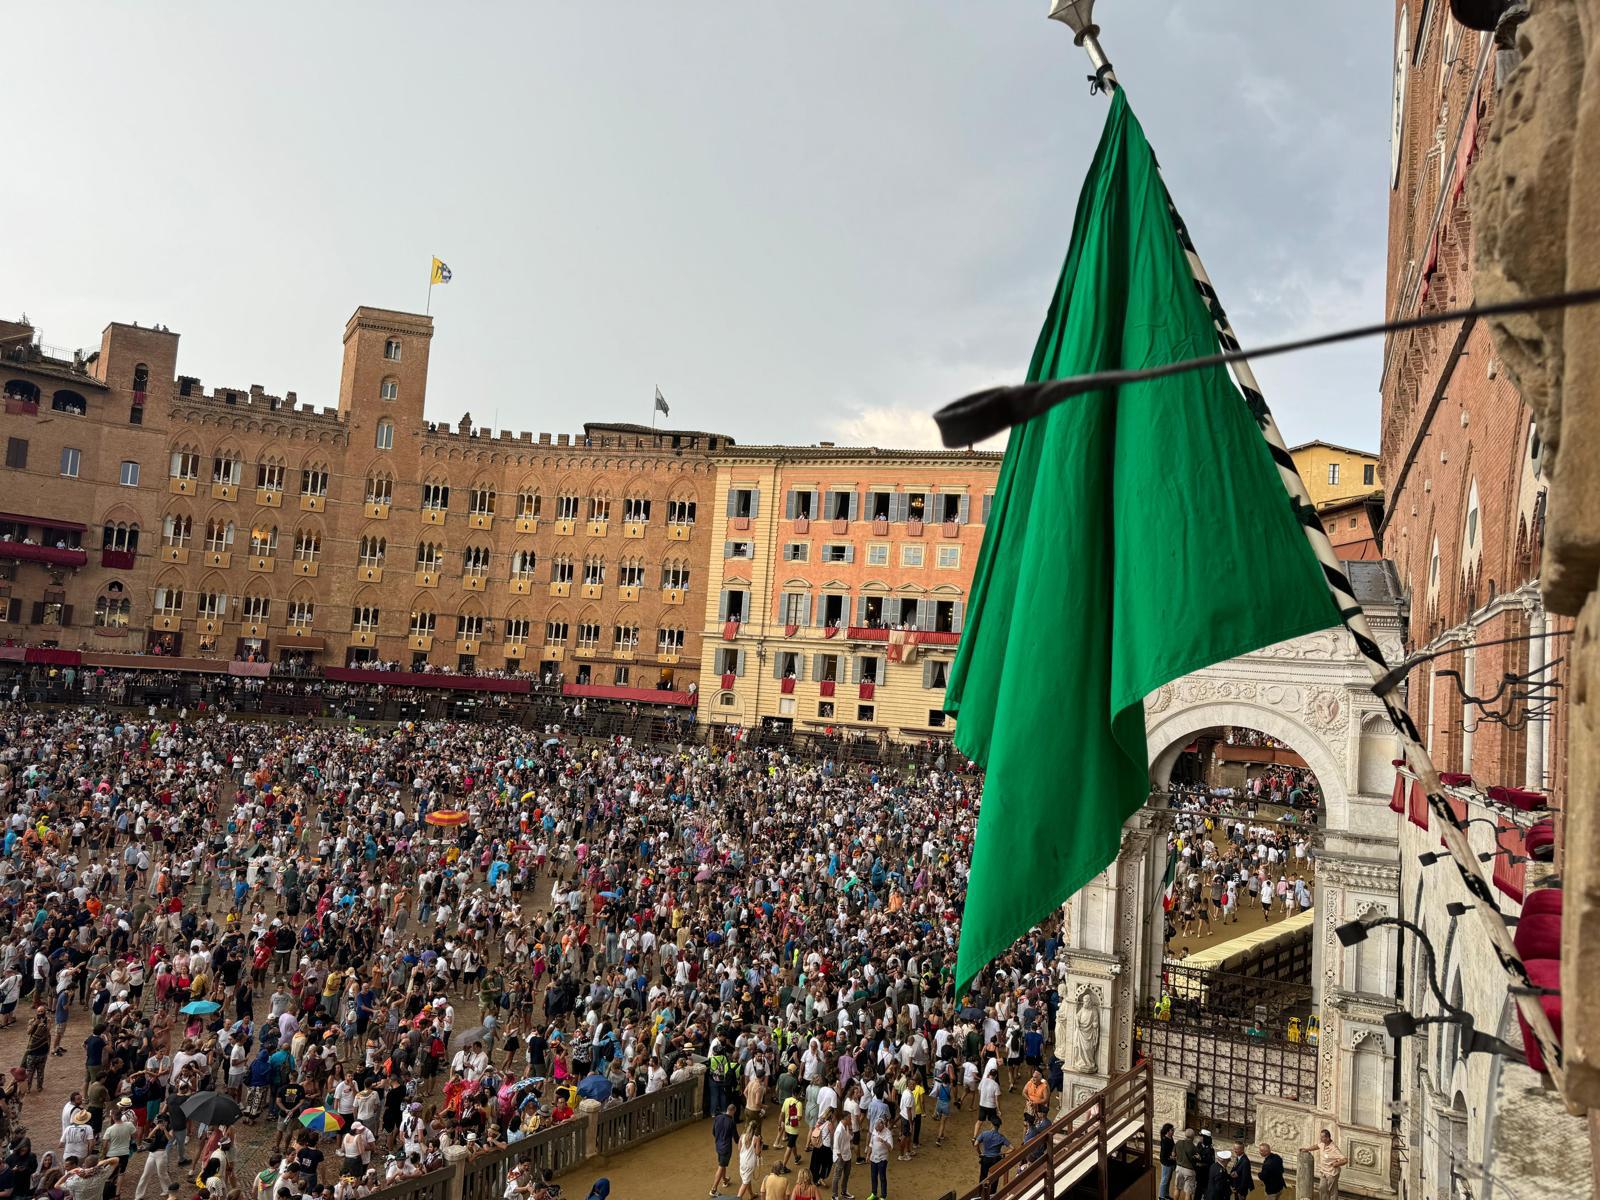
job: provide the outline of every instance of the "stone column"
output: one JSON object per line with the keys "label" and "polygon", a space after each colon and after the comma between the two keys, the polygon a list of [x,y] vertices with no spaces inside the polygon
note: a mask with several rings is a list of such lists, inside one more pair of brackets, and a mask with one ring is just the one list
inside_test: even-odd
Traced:
{"label": "stone column", "polygon": [[1064,1065],[1063,1111],[1082,1102],[1106,1084],[1110,1077],[1132,1067],[1136,1050],[1134,1031],[1141,996],[1153,994],[1151,981],[1159,979],[1162,932],[1159,914],[1159,884],[1165,860],[1167,813],[1145,807],[1127,823],[1118,859],[1065,904],[1063,943],[1059,964],[1060,1003],[1055,1032],[1056,1052]]}

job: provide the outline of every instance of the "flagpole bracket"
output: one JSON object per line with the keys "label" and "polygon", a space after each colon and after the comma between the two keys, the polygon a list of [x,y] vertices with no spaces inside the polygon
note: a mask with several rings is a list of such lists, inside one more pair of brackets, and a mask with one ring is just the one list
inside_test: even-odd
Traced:
{"label": "flagpole bracket", "polygon": [[1048,19],[1060,21],[1073,31],[1075,44],[1084,48],[1096,70],[1090,81],[1092,92],[1109,91],[1117,82],[1110,62],[1099,41],[1099,27],[1093,20],[1094,0],[1053,0]]}

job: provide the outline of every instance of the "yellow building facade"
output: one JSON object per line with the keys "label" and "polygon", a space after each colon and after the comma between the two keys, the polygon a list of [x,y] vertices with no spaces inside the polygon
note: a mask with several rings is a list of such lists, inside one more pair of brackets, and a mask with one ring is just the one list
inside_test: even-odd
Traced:
{"label": "yellow building facade", "polygon": [[1319,508],[1328,503],[1364,496],[1380,491],[1383,487],[1376,454],[1321,441],[1312,441],[1291,448],[1290,452],[1314,505]]}
{"label": "yellow building facade", "polygon": [[962,626],[973,572],[1000,466],[1000,454],[843,448],[825,444],[807,447],[723,447],[714,456],[718,468],[701,663],[701,721],[807,732],[847,731],[914,740],[948,734],[952,724],[943,715],[945,685]]}

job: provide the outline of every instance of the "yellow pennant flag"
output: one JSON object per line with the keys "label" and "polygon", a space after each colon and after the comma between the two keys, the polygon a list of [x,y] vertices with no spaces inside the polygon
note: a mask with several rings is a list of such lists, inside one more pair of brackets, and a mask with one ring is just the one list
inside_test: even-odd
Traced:
{"label": "yellow pennant flag", "polygon": [[451,281],[452,273],[447,264],[437,257],[433,257],[430,274],[430,286],[437,284],[446,284]]}

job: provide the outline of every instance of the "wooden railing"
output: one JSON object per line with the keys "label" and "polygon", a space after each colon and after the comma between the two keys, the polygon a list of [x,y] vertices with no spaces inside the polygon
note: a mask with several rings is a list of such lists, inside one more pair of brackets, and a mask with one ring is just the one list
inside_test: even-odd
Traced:
{"label": "wooden railing", "polygon": [[1148,1061],[1142,1061],[1126,1073],[1112,1078],[1097,1094],[1055,1120],[1046,1130],[1008,1153],[963,1200],[1051,1200],[1071,1194],[1108,1200],[1120,1196],[1153,1196],[1153,1074]]}
{"label": "wooden railing", "polygon": [[671,1131],[696,1119],[703,1085],[702,1078],[695,1077],[620,1104],[602,1109],[595,1117],[595,1153],[608,1155]]}
{"label": "wooden railing", "polygon": [[402,1180],[371,1193],[367,1200],[450,1200],[451,1187],[456,1175],[456,1167],[448,1165],[426,1174]]}
{"label": "wooden railing", "polygon": [[462,1200],[502,1200],[509,1171],[519,1163],[529,1163],[556,1176],[579,1165],[588,1155],[588,1121],[570,1120],[540,1130],[508,1146],[465,1160],[460,1196]]}

